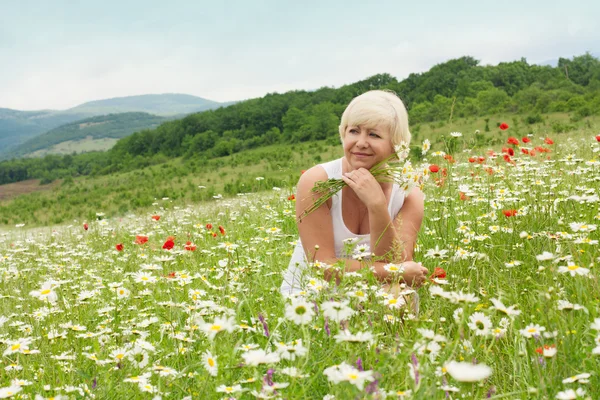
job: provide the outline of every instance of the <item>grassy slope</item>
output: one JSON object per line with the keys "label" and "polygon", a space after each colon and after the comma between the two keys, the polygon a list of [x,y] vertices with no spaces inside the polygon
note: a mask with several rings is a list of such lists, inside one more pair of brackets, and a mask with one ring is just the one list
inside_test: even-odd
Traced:
{"label": "grassy slope", "polygon": [[43,157],[49,154],[67,154],[97,151],[106,151],[113,147],[118,140],[113,138],[105,138],[95,139],[89,135],[88,137],[78,140],[69,140],[54,145],[48,148],[35,151],[26,155],[26,157]]}
{"label": "grassy slope", "polygon": [[[123,113],[97,116],[77,121],[60,126],[23,143],[12,150],[10,156],[40,156],[55,153],[64,153],[67,147],[72,146],[61,144],[71,141],[81,141],[89,137],[94,139],[107,138],[118,139],[144,129],[151,129],[166,121],[165,118],[145,113]],[[112,146],[107,147],[105,142],[100,147],[94,146],[79,146],[74,151],[106,150]],[[114,145],[116,139],[110,144]]]}
{"label": "grassy slope", "polygon": [[[154,202],[164,197],[170,197],[174,206],[212,199],[214,194],[233,195],[238,192],[250,192],[270,189],[275,185],[291,192],[301,171],[319,162],[333,159],[343,154],[337,138],[333,136],[327,141],[288,145],[277,145],[248,151],[214,160],[193,159],[189,160],[175,159],[164,164],[130,172],[98,177],[83,177],[46,191],[23,195],[13,199],[0,201],[0,225],[23,223],[30,225],[43,225],[65,223],[77,219],[94,219],[96,212],[103,212],[110,216],[121,215],[133,210],[150,210]],[[560,137],[564,138],[582,134],[596,134],[600,124],[600,118],[587,119],[571,124],[577,126],[577,130],[570,133],[553,133],[551,126],[554,122],[570,123],[567,114],[553,114],[540,124],[526,125],[512,116],[507,119],[500,116],[490,118],[490,133],[484,133],[485,122],[483,118],[460,119],[450,123],[436,123],[413,127],[413,144],[418,145],[426,138],[432,142],[434,150],[443,149],[442,135],[448,136],[451,131],[460,131],[471,148],[476,147],[474,131],[478,128],[484,135],[483,142],[491,145],[504,143],[509,135],[520,137],[530,133],[540,136]],[[506,133],[496,129],[496,123],[505,120],[512,126]],[[255,179],[264,176],[264,181]],[[485,149],[477,150],[481,155]]]}

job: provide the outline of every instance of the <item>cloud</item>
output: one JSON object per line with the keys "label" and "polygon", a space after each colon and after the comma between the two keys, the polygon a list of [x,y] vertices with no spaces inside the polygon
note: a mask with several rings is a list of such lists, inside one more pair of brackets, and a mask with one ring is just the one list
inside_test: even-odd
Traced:
{"label": "cloud", "polygon": [[[112,22],[108,11],[96,20],[81,19],[90,13],[81,8],[76,15],[64,16],[58,25],[46,21],[36,30],[34,21],[27,21],[24,29],[17,22],[0,27],[0,62],[4,69],[0,77],[0,106],[21,109],[68,108],[90,100],[149,93],[187,93],[219,101],[237,100],[262,96],[267,93],[301,89],[311,90],[324,86],[342,86],[384,71],[402,80],[412,72],[424,72],[436,64],[465,55],[473,56],[484,64],[516,60],[525,57],[531,62],[581,54],[587,50],[599,51],[600,29],[590,13],[562,17],[560,10],[544,9],[545,15],[537,15],[537,10],[503,14],[485,10],[470,16],[452,6],[447,16],[441,4],[433,13],[425,13],[419,8],[405,8],[406,14],[395,18],[396,23],[390,23],[394,10],[384,13],[377,11],[378,19],[365,18],[368,8],[359,9],[363,14],[355,14],[351,4],[338,16],[332,9],[322,11],[317,19],[299,9],[295,11],[298,15],[286,21],[284,10],[278,9],[271,14],[265,4],[259,11],[238,10],[236,14],[218,9],[190,12],[188,18],[179,11],[162,12],[157,10],[139,16],[130,9],[126,15],[118,15],[118,22]],[[511,24],[504,24],[508,14]],[[164,24],[159,17],[166,14]]]}

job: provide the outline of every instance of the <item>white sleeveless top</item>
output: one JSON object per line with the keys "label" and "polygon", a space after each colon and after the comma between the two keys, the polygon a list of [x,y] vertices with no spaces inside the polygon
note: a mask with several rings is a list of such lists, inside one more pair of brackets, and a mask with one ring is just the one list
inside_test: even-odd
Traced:
{"label": "white sleeveless top", "polygon": [[[342,192],[340,191],[332,197],[332,202],[330,212],[332,219],[334,239],[335,254],[336,258],[345,258],[349,257],[344,253],[344,239],[354,238],[358,239],[357,246],[362,245],[370,246],[370,234],[357,234],[353,233],[345,226],[342,215]],[[303,272],[307,267],[308,262],[300,239],[299,239],[295,248],[287,269],[284,274],[284,278],[279,291],[284,295],[289,295],[302,291]],[[393,184],[390,200],[388,207],[388,211],[392,220],[395,218],[403,205],[405,196],[404,192],[397,184]],[[329,179],[341,179],[342,173],[342,158],[323,164],[319,164],[325,171]]]}

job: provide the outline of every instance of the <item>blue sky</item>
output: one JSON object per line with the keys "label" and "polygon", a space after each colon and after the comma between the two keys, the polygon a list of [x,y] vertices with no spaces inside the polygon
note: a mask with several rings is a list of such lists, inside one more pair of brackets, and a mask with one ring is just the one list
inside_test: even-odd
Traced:
{"label": "blue sky", "polygon": [[16,1],[0,0],[0,107],[28,110],[39,109],[65,109],[91,100],[151,93],[186,93],[218,101],[239,100],[297,89],[314,89],[324,86],[338,87],[384,71],[402,80],[412,72],[423,72],[442,61],[470,54],[485,65],[525,58],[530,62],[539,62],[591,52],[600,53],[600,2],[595,0],[547,1],[399,1],[312,1],[227,1],[137,1],[121,0],[87,1]]}

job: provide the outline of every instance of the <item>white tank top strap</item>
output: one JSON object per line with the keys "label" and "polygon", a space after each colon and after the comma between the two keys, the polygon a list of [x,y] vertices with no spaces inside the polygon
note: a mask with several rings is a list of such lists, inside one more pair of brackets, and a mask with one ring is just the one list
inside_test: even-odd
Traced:
{"label": "white tank top strap", "polygon": [[325,171],[327,173],[328,179],[340,179],[342,176],[342,158],[335,160],[326,163],[320,164],[319,164]]}

